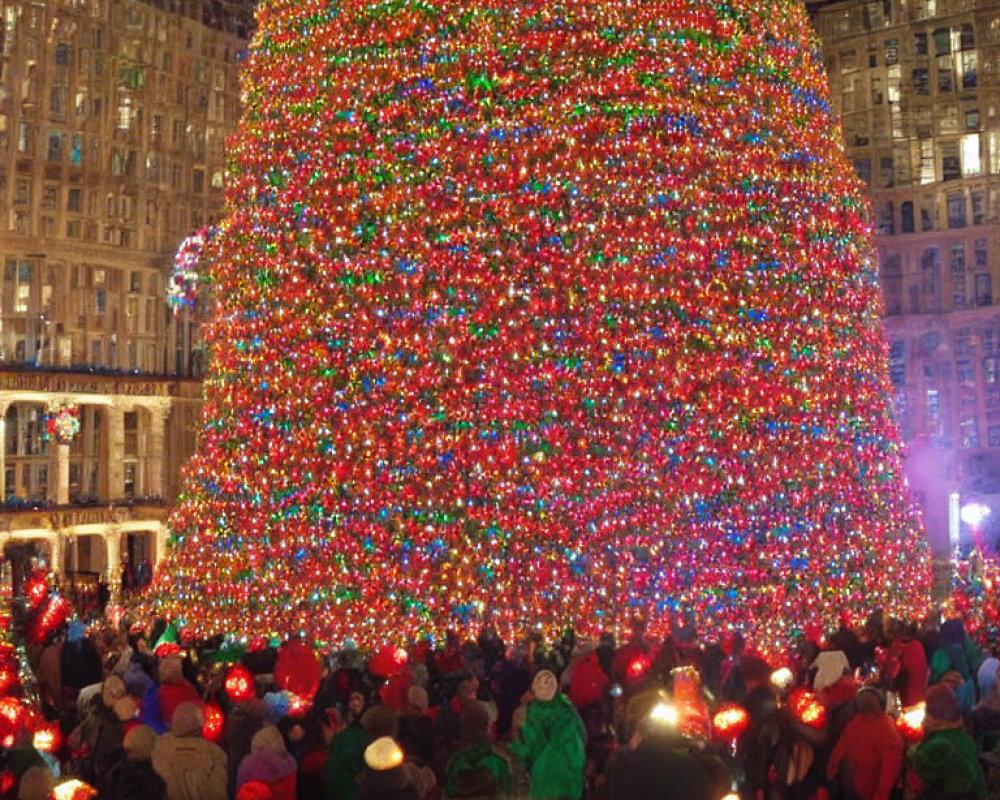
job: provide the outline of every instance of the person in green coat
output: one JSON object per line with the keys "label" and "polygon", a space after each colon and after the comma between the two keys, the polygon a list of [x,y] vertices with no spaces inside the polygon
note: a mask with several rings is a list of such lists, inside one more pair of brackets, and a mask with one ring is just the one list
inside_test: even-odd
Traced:
{"label": "person in green coat", "polygon": [[329,743],[324,782],[327,800],[355,800],[360,796],[361,788],[357,778],[365,767],[364,754],[366,749],[371,742],[383,736],[396,736],[398,727],[398,721],[394,712],[385,706],[374,706],[364,711],[365,697],[360,691],[352,691],[348,703],[348,724],[335,734]]}
{"label": "person in green coat", "polygon": [[937,798],[954,798],[964,800],[988,800],[989,796],[984,774],[978,758],[975,742],[964,729],[959,699],[947,684],[939,684],[927,690],[924,725],[925,737],[912,756],[912,766],[926,793]]}
{"label": "person in green coat", "polygon": [[528,703],[525,720],[509,748],[511,753],[524,763],[530,776],[529,797],[533,800],[579,800],[583,794],[585,783],[585,728],[580,716],[568,698],[558,691],[558,681],[551,671],[541,670],[535,677],[532,684],[533,699]]}

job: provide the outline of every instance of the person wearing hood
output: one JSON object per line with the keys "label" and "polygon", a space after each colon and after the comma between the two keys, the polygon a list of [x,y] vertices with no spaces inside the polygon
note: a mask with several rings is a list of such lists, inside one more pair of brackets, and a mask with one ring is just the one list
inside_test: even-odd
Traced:
{"label": "person wearing hood", "polygon": [[903,742],[894,722],[883,710],[880,697],[873,690],[863,689],[856,697],[856,713],[846,725],[828,761],[826,771],[829,781],[841,776],[850,796],[859,800],[888,800],[901,772],[903,760]]}
{"label": "person wearing hood", "polygon": [[63,697],[63,708],[73,708],[81,688],[102,683],[103,671],[100,656],[93,642],[86,634],[86,627],[77,619],[69,624],[65,642],[60,651],[60,685]]}
{"label": "person wearing hood", "polygon": [[531,691],[532,697],[527,706],[525,718],[509,748],[511,753],[525,764],[530,776],[529,797],[533,800],[579,800],[583,794],[585,778],[585,730],[582,720],[568,697],[558,691],[558,681],[550,670],[540,670],[534,678]]}
{"label": "person wearing hood", "polygon": [[923,796],[952,800],[988,800],[989,795],[983,770],[980,764],[975,743],[964,728],[960,701],[951,687],[945,684],[937,684],[927,690],[924,724],[924,737],[912,757],[912,772],[922,784]]}
{"label": "person wearing hood", "polygon": [[256,732],[251,741],[250,753],[243,758],[238,769],[236,783],[237,790],[250,781],[258,781],[268,786],[275,800],[296,800],[297,763],[295,759],[288,751],[280,730],[269,723]]}
{"label": "person wearing hood", "polygon": [[158,655],[159,659],[157,667],[159,686],[157,693],[161,720],[166,729],[172,728],[172,717],[178,707],[185,702],[190,702],[202,708],[203,702],[195,686],[183,676],[183,657],[178,647]]}
{"label": "person wearing hood", "polygon": [[359,775],[365,766],[364,753],[367,746],[376,738],[385,737],[395,738],[398,731],[398,720],[394,711],[384,706],[374,706],[359,714],[365,700],[363,693],[355,691],[349,697],[348,714],[353,720],[334,735],[330,742],[325,770],[326,793],[328,800],[355,800],[360,795]]}
{"label": "person wearing hood", "polygon": [[193,702],[183,702],[174,711],[170,732],[160,737],[156,743],[152,757],[153,767],[166,783],[168,800],[228,800],[227,781],[228,760],[224,751],[215,744],[203,738],[204,717],[201,708]]}
{"label": "person wearing hood", "polygon": [[450,757],[445,768],[444,781],[445,798],[479,798],[483,800],[495,800],[508,797],[512,787],[512,777],[509,761],[489,741],[489,715],[482,703],[476,702],[464,707],[460,720],[459,749]]}
{"label": "person wearing hood", "polygon": [[109,783],[109,788],[101,795],[109,800],[167,800],[167,788],[164,779],[154,770],[151,759],[158,737],[151,727],[144,725],[137,725],[126,733],[123,741],[124,757],[117,766]]}

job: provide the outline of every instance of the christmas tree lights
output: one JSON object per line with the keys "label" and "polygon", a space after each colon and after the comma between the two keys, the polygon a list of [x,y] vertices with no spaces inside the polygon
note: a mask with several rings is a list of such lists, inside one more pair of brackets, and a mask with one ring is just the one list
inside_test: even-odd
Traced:
{"label": "christmas tree lights", "polygon": [[892,615],[922,612],[931,578],[918,518],[906,499],[888,387],[867,205],[846,159],[809,21],[797,2],[457,0],[264,0],[243,77],[245,113],[231,144],[227,216],[203,247],[214,295],[204,426],[173,523],[172,549],[143,607],[182,619],[199,633],[286,634],[303,631],[324,644],[352,639],[371,648],[490,622],[506,635],[530,626],[598,631],[642,617],[660,632],[685,613],[706,629],[747,628],[756,641],[775,644],[794,629],[883,606]]}

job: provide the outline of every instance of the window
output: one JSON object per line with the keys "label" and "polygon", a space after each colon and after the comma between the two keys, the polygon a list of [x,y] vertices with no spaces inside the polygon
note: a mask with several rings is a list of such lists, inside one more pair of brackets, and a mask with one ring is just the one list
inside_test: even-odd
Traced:
{"label": "window", "polygon": [[963,448],[975,448],[979,447],[978,427],[976,417],[969,417],[963,419],[960,424],[961,430],[961,444]]}
{"label": "window", "polygon": [[871,159],[865,158],[855,159],[855,169],[858,176],[865,184],[870,185],[871,183]]}
{"label": "window", "polygon": [[884,203],[880,215],[878,229],[882,234],[890,235],[894,235],[894,204],[890,201]]}
{"label": "window", "polygon": [[994,356],[993,356],[983,358],[983,378],[985,383],[990,384],[995,384],[997,381],[997,367],[998,359]]}
{"label": "window", "polygon": [[922,285],[925,311],[931,313],[939,312],[941,308],[941,276],[939,251],[937,247],[930,247],[925,249],[921,259],[921,267]]}
{"label": "window", "polygon": [[916,95],[930,95],[929,72],[927,68],[914,68],[912,71],[912,81]]}
{"label": "window", "polygon": [[985,195],[981,192],[974,192],[971,194],[972,220],[974,225],[982,225],[985,221]]}
{"label": "window", "polygon": [[68,44],[64,42],[60,42],[56,44],[55,53],[55,64],[58,66],[68,66],[70,58],[70,49]]}
{"label": "window", "polygon": [[953,308],[959,310],[966,307],[966,281],[964,273],[952,274],[952,280],[953,292],[952,296],[953,300]]}
{"label": "window", "polygon": [[137,293],[141,291],[142,277],[141,273],[138,271],[131,271],[130,276],[129,291],[132,293]]}
{"label": "window", "polygon": [[975,298],[977,307],[984,307],[992,305],[992,298],[991,275],[987,274],[977,274],[975,277]]}
{"label": "window", "polygon": [[970,384],[974,383],[975,377],[973,362],[971,359],[962,359],[956,362],[956,380],[962,384]]}
{"label": "window", "polygon": [[941,143],[941,161],[942,181],[957,180],[962,176],[961,164],[956,143],[952,142]]}
{"label": "window", "polygon": [[898,63],[898,39],[893,38],[885,40],[884,44],[885,52],[885,66],[892,66]]}
{"label": "window", "polygon": [[954,70],[952,64],[952,60],[950,56],[944,56],[937,59],[937,72],[938,78],[937,87],[939,92],[949,92],[953,91],[955,83],[954,78]]}
{"label": "window", "polygon": [[891,343],[889,358],[889,366],[890,380],[895,387],[901,387],[905,386],[906,379],[905,340],[896,340]]}
{"label": "window", "polygon": [[1000,447],[1000,426],[992,426],[988,428],[989,443],[989,447],[993,448]]}
{"label": "window", "polygon": [[936,56],[948,55],[951,51],[951,39],[950,30],[946,28],[939,28],[934,31],[933,35],[935,51]]}
{"label": "window", "polygon": [[52,161],[63,161],[65,138],[65,132],[50,131],[48,135],[47,160]]}
{"label": "window", "polygon": [[928,55],[928,38],[926,33],[914,33],[914,51],[916,55]]}
{"label": "window", "polygon": [[901,256],[897,253],[885,255],[882,262],[881,281],[885,313],[890,316],[899,315],[903,310],[902,279]]}
{"label": "window", "polygon": [[82,203],[82,193],[80,188],[70,188],[67,193],[67,201],[66,210],[70,212],[80,212]]}
{"label": "window", "polygon": [[973,26],[969,23],[965,23],[961,25],[960,32],[959,46],[960,50],[965,51],[970,50],[975,47],[975,39]]}
{"label": "window", "polygon": [[932,201],[928,201],[928,204],[922,205],[920,210],[921,216],[921,232],[931,231],[935,229],[935,210],[932,204]]}
{"label": "window", "polygon": [[965,270],[965,248],[963,243],[952,244],[950,250],[950,266],[952,274],[963,274]]}
{"label": "window", "polygon": [[58,189],[55,185],[46,185],[43,187],[42,198],[42,208],[48,210],[52,210],[56,208]]}
{"label": "window", "polygon": [[977,65],[978,61],[976,51],[970,51],[961,54],[961,62],[962,88],[966,90],[977,88]]}
{"label": "window", "polygon": [[17,148],[19,153],[30,154],[34,153],[34,130],[28,123],[21,121],[18,126],[18,143]]}
{"label": "window", "polygon": [[980,138],[978,133],[964,135],[961,139],[961,150],[962,172],[963,177],[973,177],[981,174],[980,142]]}
{"label": "window", "polygon": [[205,173],[203,169],[193,169],[193,193],[204,193]]}
{"label": "window", "polygon": [[964,195],[952,195],[947,197],[948,228],[952,229],[965,227],[966,223],[966,212]]}
{"label": "window", "polygon": [[915,229],[914,214],[914,206],[913,202],[908,201],[901,204],[900,210],[901,214],[901,233],[913,233]]}
{"label": "window", "polygon": [[894,184],[894,169],[892,157],[882,157],[880,160],[880,177],[883,188],[891,188]]}
{"label": "window", "polygon": [[965,111],[965,129],[968,131],[977,131],[980,126],[980,114],[978,109],[970,109]]}
{"label": "window", "polygon": [[976,239],[974,242],[974,266],[976,271],[988,270],[989,266],[988,251],[988,244],[986,239]]}

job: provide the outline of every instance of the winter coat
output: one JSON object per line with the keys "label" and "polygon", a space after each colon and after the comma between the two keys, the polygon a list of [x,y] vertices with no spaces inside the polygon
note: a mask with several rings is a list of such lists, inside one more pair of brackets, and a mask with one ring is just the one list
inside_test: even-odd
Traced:
{"label": "winter coat", "polygon": [[851,788],[860,800],[887,800],[900,775],[903,759],[903,742],[892,719],[885,714],[879,712],[874,714],[858,713],[849,721],[834,748],[827,765],[827,775],[832,781],[839,772],[843,772],[845,784]]}
{"label": "winter coat", "polygon": [[360,773],[358,779],[360,788],[359,800],[421,800],[420,783],[416,768],[411,765],[405,763],[392,769],[376,771],[366,767]]}
{"label": "winter coat", "polygon": [[358,776],[364,768],[364,751],[369,743],[369,737],[358,721],[354,721],[333,736],[329,745],[325,773],[326,797],[330,800],[356,800],[361,792],[357,780]]}
{"label": "winter coat", "polygon": [[201,737],[201,721],[196,713],[183,713],[191,706],[184,706],[180,712],[174,714],[170,732],[160,737],[157,741],[152,758],[153,767],[166,783],[169,800],[228,800],[227,779],[228,761],[225,752],[219,747]]}
{"label": "winter coat", "polygon": [[913,769],[923,783],[940,798],[974,798],[978,800],[985,800],[989,797],[984,774],[977,755],[976,745],[970,736],[961,727],[929,732],[913,754]]}
{"label": "winter coat", "polygon": [[924,699],[928,678],[928,668],[926,656],[923,646],[916,638],[901,640],[899,653],[900,669],[898,680],[901,704],[905,707],[915,705]]}
{"label": "winter coat", "polygon": [[529,797],[533,800],[548,800],[552,798],[568,798],[578,800],[582,795],[584,787],[585,757],[585,731],[581,718],[567,696],[558,692],[550,701],[533,700],[528,705],[525,721],[509,749],[518,758],[526,764],[530,777]]}
{"label": "winter coat", "polygon": [[166,782],[154,769],[149,759],[137,760],[124,758],[113,772],[107,790],[100,795],[108,800],[168,800]]}
{"label": "winter coat", "polygon": [[714,800],[717,795],[712,777],[701,761],[691,753],[664,739],[656,737],[645,739],[633,750],[623,752],[611,769],[611,800]]}
{"label": "winter coat", "polygon": [[275,800],[296,800],[297,764],[294,757],[287,753],[279,753],[271,751],[260,751],[246,755],[239,766],[236,782],[237,789],[250,781],[258,781],[264,783],[271,789]]}
{"label": "winter coat", "polygon": [[201,708],[204,704],[197,690],[190,682],[182,678],[162,683],[158,691],[158,695],[161,719],[167,727],[171,727],[174,712],[179,705],[184,702],[192,702]]}
{"label": "winter coat", "polygon": [[510,792],[512,783],[510,764],[506,758],[492,747],[488,741],[483,742],[458,750],[449,760],[445,769],[444,784],[444,796],[449,800],[490,800],[507,797]]}

